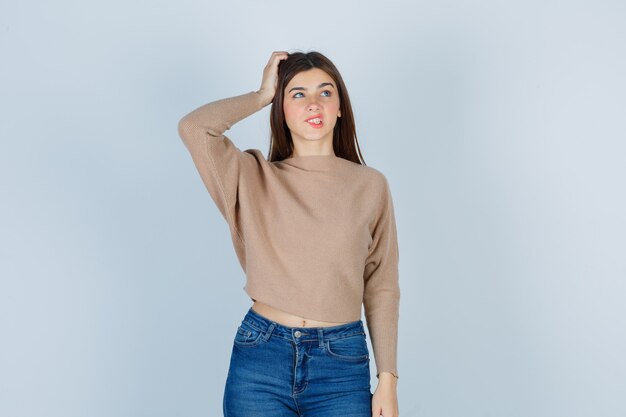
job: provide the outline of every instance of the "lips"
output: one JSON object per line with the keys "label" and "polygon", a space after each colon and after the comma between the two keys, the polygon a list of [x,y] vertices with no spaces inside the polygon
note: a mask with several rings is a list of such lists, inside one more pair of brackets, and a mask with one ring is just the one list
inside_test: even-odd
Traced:
{"label": "lips", "polygon": [[[315,129],[319,129],[323,127],[324,125],[323,119],[321,114],[317,114],[305,120],[305,122],[309,124],[309,126]],[[313,123],[315,122],[311,121],[316,119],[319,119],[319,123]]]}
{"label": "lips", "polygon": [[308,122],[313,119],[319,118],[323,121],[322,116],[321,114],[317,114],[317,115],[312,116],[306,119],[305,122]]}

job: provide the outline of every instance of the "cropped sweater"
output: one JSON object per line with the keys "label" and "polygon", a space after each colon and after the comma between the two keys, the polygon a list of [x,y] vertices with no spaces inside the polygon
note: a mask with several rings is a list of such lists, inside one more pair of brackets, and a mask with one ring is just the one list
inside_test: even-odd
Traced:
{"label": "cropped sweater", "polygon": [[178,131],[210,196],[227,222],[236,254],[246,276],[244,290],[253,301],[258,300],[280,310],[306,318],[337,323],[360,320],[363,306],[374,353],[378,378],[380,372],[387,371],[397,376],[397,347],[400,293],[398,267],[399,255],[393,202],[386,177],[379,170],[333,155],[314,155],[290,157],[281,161],[268,161],[259,149],[240,150],[224,133],[234,124],[265,107],[261,97],[255,90],[244,94],[219,100],[203,105],[183,117],[178,124]]}

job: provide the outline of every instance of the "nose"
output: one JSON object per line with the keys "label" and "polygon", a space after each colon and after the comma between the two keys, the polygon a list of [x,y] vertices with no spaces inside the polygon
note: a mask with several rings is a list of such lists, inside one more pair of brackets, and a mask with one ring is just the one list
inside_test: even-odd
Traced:
{"label": "nose", "polygon": [[312,98],[310,102],[307,105],[307,109],[310,110],[314,110],[319,108],[319,105],[316,98]]}

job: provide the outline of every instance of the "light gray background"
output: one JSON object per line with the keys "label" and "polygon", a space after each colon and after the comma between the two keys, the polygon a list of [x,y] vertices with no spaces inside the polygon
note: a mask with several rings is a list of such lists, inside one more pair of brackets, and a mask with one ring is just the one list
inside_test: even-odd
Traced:
{"label": "light gray background", "polygon": [[[624,416],[626,376],[626,195],[626,99],[626,8],[621,1],[341,2],[236,1],[225,3],[188,0],[177,2],[3,2],[0,8],[0,193],[0,416],[137,417],[219,415],[233,334],[251,302],[243,292],[244,278],[230,241],[227,226],[203,186],[176,129],[179,118],[203,103],[259,89],[263,67],[273,50],[320,50],[335,62],[344,77],[355,109],[358,136],[366,162],[388,176],[394,199],[400,243],[401,303],[398,394],[401,415],[437,417]],[[258,148],[268,155],[269,106],[228,131],[241,149]]]}

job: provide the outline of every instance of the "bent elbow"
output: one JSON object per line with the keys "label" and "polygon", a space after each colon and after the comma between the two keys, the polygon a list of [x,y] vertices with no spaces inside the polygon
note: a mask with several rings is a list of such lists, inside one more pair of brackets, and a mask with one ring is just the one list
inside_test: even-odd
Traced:
{"label": "bent elbow", "polygon": [[193,130],[193,127],[186,117],[186,116],[179,120],[177,127],[177,130],[180,137],[186,143],[189,139]]}

